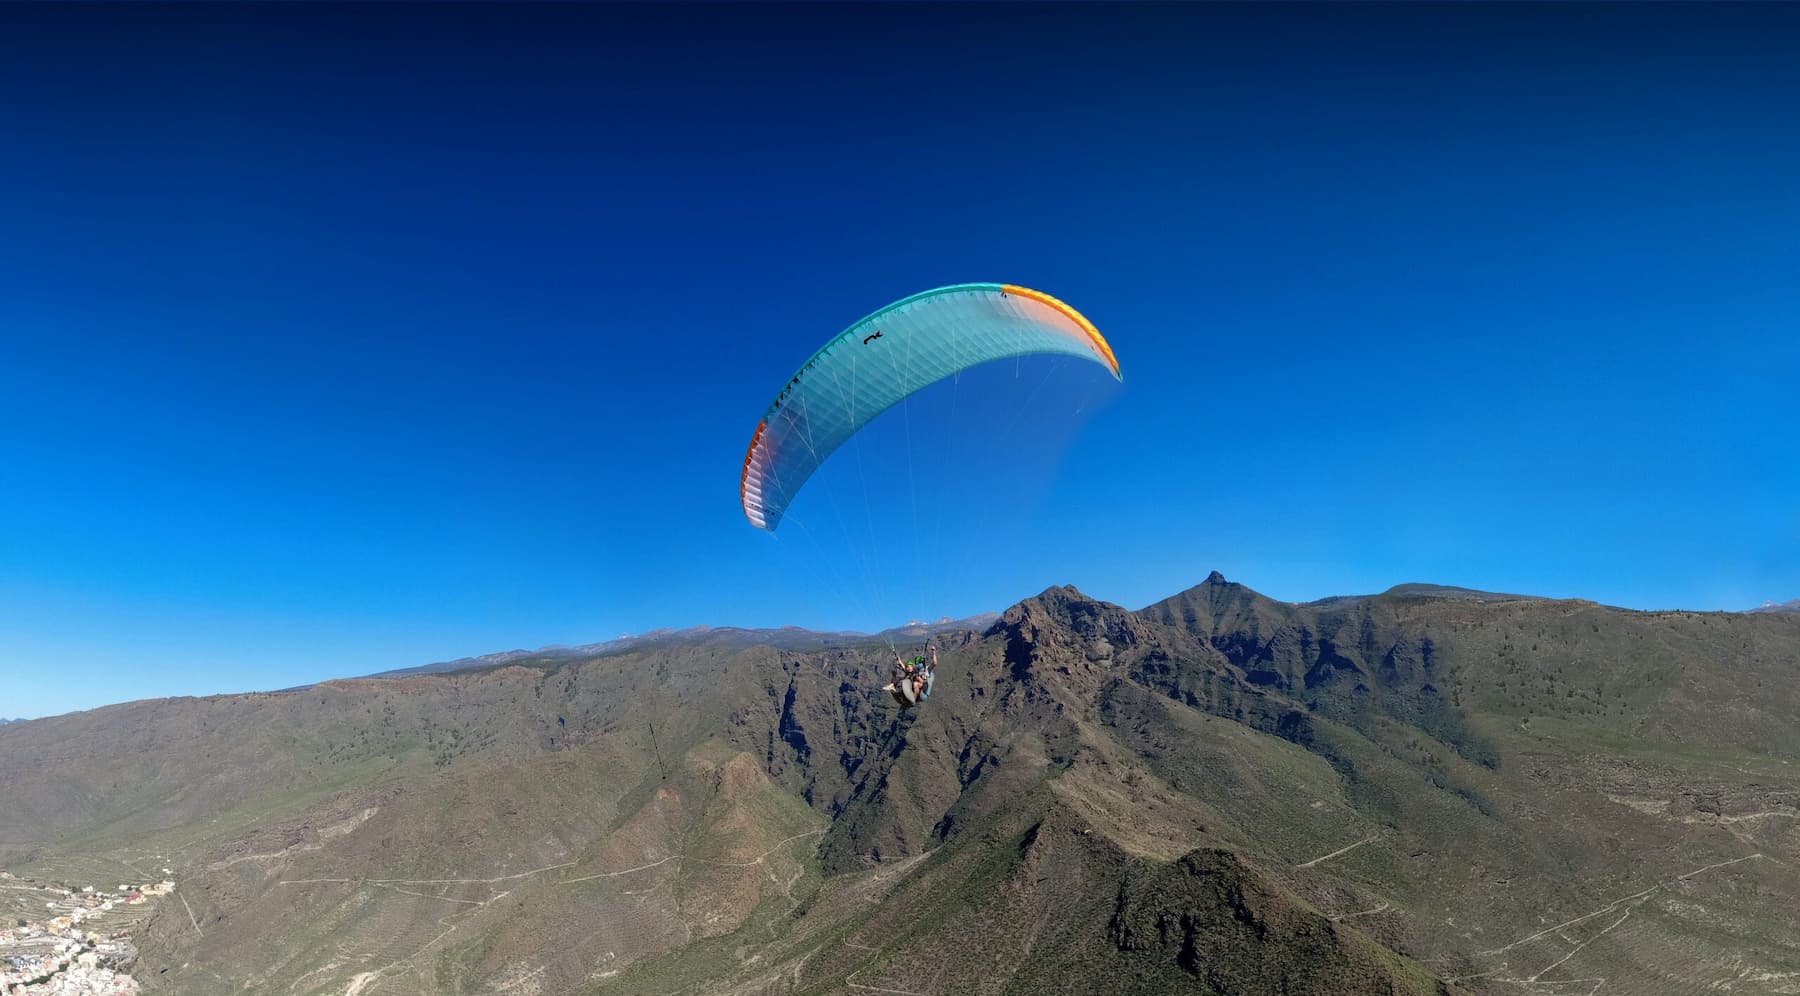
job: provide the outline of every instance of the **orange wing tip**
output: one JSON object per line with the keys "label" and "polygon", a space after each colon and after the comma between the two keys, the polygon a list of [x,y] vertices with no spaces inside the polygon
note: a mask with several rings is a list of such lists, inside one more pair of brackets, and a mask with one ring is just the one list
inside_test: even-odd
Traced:
{"label": "orange wing tip", "polygon": [[1111,347],[1104,337],[1088,319],[1070,305],[1048,294],[1018,285],[1001,285],[1002,293],[1028,298],[1048,305],[1072,320],[1087,334],[1096,349],[1106,361],[1116,378],[1122,380],[1122,374],[1117,360]]}
{"label": "orange wing tip", "polygon": [[740,478],[740,501],[747,519],[758,528],[764,528],[763,522],[759,522],[756,516],[752,516],[747,496],[748,473],[761,437],[766,427],[766,421],[760,421],[754,432],[747,450]]}

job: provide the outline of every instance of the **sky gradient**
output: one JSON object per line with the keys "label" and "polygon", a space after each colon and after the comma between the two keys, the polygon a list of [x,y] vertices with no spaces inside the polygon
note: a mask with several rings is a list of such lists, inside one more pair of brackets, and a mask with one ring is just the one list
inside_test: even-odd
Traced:
{"label": "sky gradient", "polygon": [[[1651,608],[1738,609],[1800,595],[1800,110],[1800,7],[1719,5],[1288,6],[81,6],[0,7],[0,438],[0,716],[37,716],[143,697],[274,688],[481,653],[698,624],[872,629],[908,618],[993,611],[1056,583],[1137,609],[1220,571],[1274,597],[1296,601],[1425,581]],[[1113,342],[1125,383],[1086,381],[1054,366],[972,377],[858,443],[876,467],[822,482],[867,525],[798,539],[755,531],[738,511],[736,480],[751,429],[781,382],[822,342],[875,307],[930,286],[1016,281],[1080,308]],[[876,515],[855,506],[872,472],[877,483]]]}

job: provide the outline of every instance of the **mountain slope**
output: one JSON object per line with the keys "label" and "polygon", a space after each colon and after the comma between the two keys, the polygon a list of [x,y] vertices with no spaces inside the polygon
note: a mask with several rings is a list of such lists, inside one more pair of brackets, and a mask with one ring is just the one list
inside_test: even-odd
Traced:
{"label": "mountain slope", "polygon": [[926,708],[900,716],[879,694],[885,644],[785,647],[711,639],[664,641],[588,658],[517,661],[467,672],[339,682],[282,694],[138,703],[0,730],[0,801],[0,852],[0,863],[27,874],[109,873],[155,861],[175,868],[180,903],[159,906],[140,936],[146,984],[161,991],[402,992],[1128,992],[1518,992],[1519,979],[1574,991],[1779,991],[1800,967],[1785,900],[1800,893],[1800,742],[1788,721],[1800,706],[1800,617],[1622,611],[1593,605],[1416,586],[1302,605],[1277,602],[1219,577],[1136,613],[1061,587],[1015,605],[985,630],[947,634],[937,692]]}

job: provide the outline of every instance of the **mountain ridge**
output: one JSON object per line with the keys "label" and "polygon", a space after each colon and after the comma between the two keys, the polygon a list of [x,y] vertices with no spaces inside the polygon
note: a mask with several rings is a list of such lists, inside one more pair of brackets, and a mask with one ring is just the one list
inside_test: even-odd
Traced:
{"label": "mountain ridge", "polygon": [[1411,590],[1311,603],[1282,603],[1218,575],[1136,612],[1057,585],[1012,606],[986,626],[944,634],[938,689],[928,706],[900,715],[879,691],[889,649],[875,640],[797,647],[728,639],[661,640],[590,658],[532,658],[446,673],[343,679],[289,692],[142,701],[0,729],[0,796],[32,803],[0,807],[0,866],[22,874],[132,880],[126,867],[170,866],[182,897],[137,931],[148,990],[206,994],[256,986],[300,992],[474,991],[775,993],[924,992],[1512,992],[1508,978],[1607,979],[1618,992],[1800,971],[1800,947],[1783,930],[1782,898],[1800,893],[1800,775],[1791,716],[1800,710],[1800,618],[1785,614],[1637,613],[1575,600],[1443,597]]}
{"label": "mountain ridge", "polygon": [[821,631],[792,626],[762,628],[698,625],[677,630],[666,628],[621,636],[612,640],[575,646],[549,645],[533,650],[517,649],[374,673],[363,677],[392,677],[412,674],[441,673],[495,666],[535,659],[569,659],[605,655],[660,642],[678,641],[721,640],[786,647],[828,645],[863,640],[916,639],[963,629],[980,629],[999,616],[990,612],[955,620],[946,617],[930,623],[912,622],[871,634],[857,631]]}

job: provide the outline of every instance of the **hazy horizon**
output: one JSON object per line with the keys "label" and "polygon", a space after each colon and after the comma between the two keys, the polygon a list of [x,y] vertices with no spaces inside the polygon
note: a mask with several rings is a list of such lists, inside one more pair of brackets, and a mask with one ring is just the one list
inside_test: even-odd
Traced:
{"label": "hazy horizon", "polygon": [[[1023,594],[1009,604],[952,617],[941,617],[933,621],[910,620],[874,630],[857,630],[845,627],[805,626],[793,623],[700,622],[618,633],[608,637],[532,643],[528,640],[511,646],[476,649],[432,660],[371,665],[373,669],[327,674],[299,685],[280,687],[226,687],[85,703],[66,709],[34,715],[0,713],[0,720],[23,720],[47,718],[150,698],[200,697],[285,691],[307,687],[318,682],[378,676],[384,673],[522,651],[533,652],[582,647],[614,641],[680,634],[695,630],[769,630],[796,629],[827,634],[873,637],[884,631],[924,623],[932,625],[975,618],[985,614],[997,614],[1041,592]],[[1398,582],[1378,591],[1332,593],[1303,598],[1284,598],[1241,579],[1226,576],[1226,581],[1241,584],[1282,603],[1303,604],[1336,597],[1370,597],[1409,583],[1452,588],[1468,587],[1416,581]],[[1748,608],[1715,610],[1693,609],[1682,606],[1604,606],[1631,611],[1716,611],[1745,613],[1790,603],[1766,602]],[[1550,596],[1529,592],[1494,592],[1534,598],[1557,599],[1582,599],[1579,595]],[[1125,605],[1135,612],[1181,592],[1185,587],[1140,605]],[[1112,604],[1118,604],[1077,584],[1072,585],[1087,595]]]}

